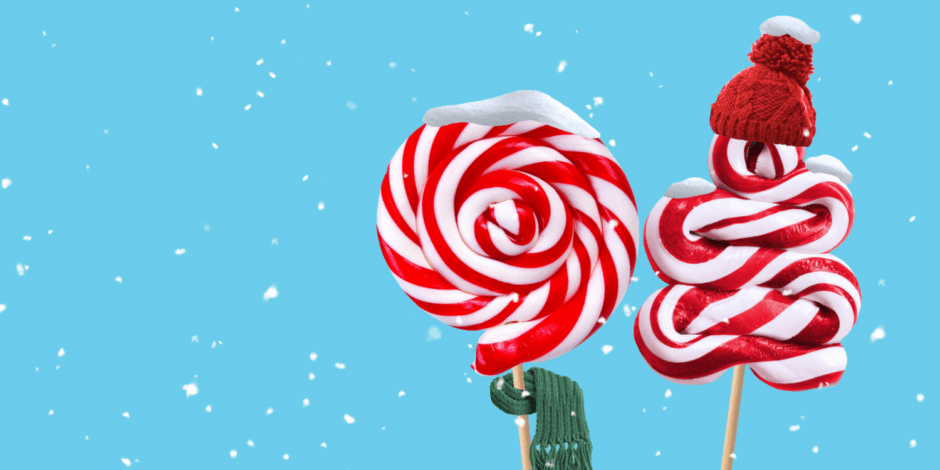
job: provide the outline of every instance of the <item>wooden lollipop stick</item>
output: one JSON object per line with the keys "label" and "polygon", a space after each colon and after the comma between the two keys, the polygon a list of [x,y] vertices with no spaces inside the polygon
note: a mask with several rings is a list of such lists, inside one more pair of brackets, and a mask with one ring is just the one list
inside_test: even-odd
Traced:
{"label": "wooden lollipop stick", "polygon": [[[523,420],[524,424],[519,427],[519,435],[522,463],[523,470],[532,470],[529,454],[531,439],[528,417],[527,415],[518,416],[518,418]],[[513,382],[515,388],[524,391],[525,389],[523,366],[521,364],[512,368]]]}
{"label": "wooden lollipop stick", "polygon": [[734,452],[738,420],[743,384],[745,369],[745,365],[739,365],[734,367],[729,408],[722,461],[721,470],[731,470],[733,461],[731,456]]}

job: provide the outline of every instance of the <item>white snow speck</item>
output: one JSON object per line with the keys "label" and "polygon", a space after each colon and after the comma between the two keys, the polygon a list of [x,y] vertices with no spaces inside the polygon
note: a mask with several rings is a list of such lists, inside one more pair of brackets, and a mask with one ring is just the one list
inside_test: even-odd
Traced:
{"label": "white snow speck", "polygon": [[214,142],[211,144],[214,149],[218,149],[218,145]]}
{"label": "white snow speck", "polygon": [[429,341],[440,340],[442,336],[441,330],[437,326],[433,326],[428,329],[426,341],[431,342]]}
{"label": "white snow speck", "polygon": [[124,458],[122,456],[121,461],[122,463],[128,467],[132,466],[131,465],[131,463],[130,459]]}
{"label": "white snow speck", "polygon": [[597,322],[603,325],[604,324],[606,324],[606,319],[602,317],[598,318]]}
{"label": "white snow speck", "polygon": [[888,85],[891,86],[893,85],[893,80],[889,80]]}
{"label": "white snow speck", "polygon": [[289,460],[289,454],[284,454],[283,457],[284,460]]}
{"label": "white snow speck", "polygon": [[655,455],[656,456],[660,456],[661,454],[660,450],[659,452],[658,450]]}
{"label": "white snow speck", "polygon": [[591,110],[592,108],[592,107],[589,103],[587,106],[586,104],[586,109]]}
{"label": "white snow speck", "polygon": [[306,398],[302,401],[303,407],[308,407],[310,403],[310,400]]}
{"label": "white snow speck", "polygon": [[670,389],[667,389],[664,395],[666,399],[672,396],[672,393]]}
{"label": "white snow speck", "polygon": [[540,37],[542,33],[543,32],[539,31],[535,33],[536,37]]}
{"label": "white snow speck", "polygon": [[264,97],[264,93],[259,90],[259,91],[256,92],[257,96],[260,96],[258,97],[262,98]]}
{"label": "white snow speck", "polygon": [[263,64],[264,63],[264,59],[262,58],[256,62],[256,66],[259,66]]}
{"label": "white snow speck", "polygon": [[674,183],[669,187],[665,193],[665,197],[672,198],[688,198],[711,193],[716,189],[716,186],[710,182],[698,177],[692,177],[680,182]]}
{"label": "white snow speck", "polygon": [[530,396],[531,394],[529,391],[525,390],[523,390],[520,395],[520,396],[524,398]]}
{"label": "white snow speck", "polygon": [[594,97],[593,99],[595,108],[596,107],[602,105],[603,105],[604,102],[602,97]]}
{"label": "white snow speck", "polygon": [[48,414],[48,415],[52,415],[54,414],[54,410],[50,409],[50,410]]}
{"label": "white snow speck", "polygon": [[311,361],[316,361],[316,360],[318,356],[315,352],[311,352],[309,357]]}
{"label": "white snow speck", "polygon": [[57,354],[58,354],[58,357],[63,357],[65,354],[64,348],[60,348],[60,349]]}
{"label": "white snow speck", "polygon": [[871,134],[867,132],[864,132],[863,135],[865,137],[868,139],[871,139]]}
{"label": "white snow speck", "polygon": [[609,345],[603,345],[602,347],[602,351],[604,355],[606,355],[610,353],[613,350],[613,346]]}
{"label": "white snow speck", "polygon": [[270,415],[274,412],[273,408],[269,407],[266,411],[267,416],[268,415]]}
{"label": "white snow speck", "polygon": [[272,239],[271,244],[274,245],[279,245],[278,239],[276,237]]}
{"label": "white snow speck", "polygon": [[250,104],[246,105],[244,109],[247,111],[251,109],[252,105],[249,103]]}
{"label": "white snow speck", "polygon": [[269,74],[270,78],[274,79],[276,78],[276,74],[272,71],[273,72],[269,72]]}
{"label": "white snow speck", "polygon": [[276,298],[278,297],[279,293],[275,286],[273,285],[272,285],[264,292],[263,297],[263,301],[267,301],[271,299]]}
{"label": "white snow speck", "polygon": [[46,36],[47,35],[45,30],[43,30],[42,33],[43,36]]}
{"label": "white snow speck", "polygon": [[12,182],[10,178],[4,178],[0,183],[0,187],[2,187],[2,189],[6,189],[11,186]]}
{"label": "white snow speck", "polygon": [[250,438],[247,442],[247,444],[249,447],[253,447],[254,445],[253,439],[252,441]]}
{"label": "white snow speck", "polygon": [[119,283],[122,283],[123,281],[121,276],[119,276],[115,278],[115,281]]}
{"label": "white snow speck", "polygon": [[280,44],[282,44],[282,45],[286,44],[286,39],[282,39],[282,40]]}
{"label": "white snow speck", "polygon": [[916,216],[912,216],[909,220],[909,222],[913,222],[915,220]]}
{"label": "white snow speck", "polygon": [[308,375],[309,380],[314,380],[315,378],[315,376],[311,371]]}
{"label": "white snow speck", "polygon": [[238,7],[235,7],[235,10],[233,11],[238,12],[240,11]]}
{"label": "white snow speck", "polygon": [[348,101],[346,104],[346,105],[351,111],[355,111],[357,109],[357,105],[356,103],[352,101]]}
{"label": "white snow speck", "polygon": [[209,405],[207,405],[205,409],[207,413],[212,411],[212,407],[211,404]]}
{"label": "white snow speck", "polygon": [[652,78],[654,76],[652,71],[650,71],[649,74],[650,77]]}
{"label": "white snow speck", "polygon": [[53,230],[49,230],[48,233],[50,236],[53,232]]}
{"label": "white snow speck", "polygon": [[[916,398],[918,402],[923,402],[924,399],[924,395],[921,393],[917,395]],[[2,307],[1,305],[0,307]],[[2,311],[1,309],[0,311]]]}
{"label": "white snow speck", "polygon": [[561,60],[558,66],[558,72],[561,73],[564,71],[567,65],[567,63],[565,60]]}
{"label": "white snow speck", "polygon": [[737,458],[736,453],[732,453],[730,455],[729,453],[729,457],[732,459],[736,459]]}
{"label": "white snow speck", "polygon": [[790,431],[793,432],[797,431],[800,429],[800,425],[793,425],[789,427]]}
{"label": "white snow speck", "polygon": [[818,453],[819,451],[819,450],[818,446],[814,446],[812,449],[813,454],[814,453]]}
{"label": "white snow speck", "polygon": [[27,241],[31,241],[32,236],[27,235],[23,237],[23,240]]}
{"label": "white snow speck", "polygon": [[327,66],[331,66],[331,60],[328,60],[326,63]]}
{"label": "white snow speck", "polygon": [[325,206],[325,203],[322,201],[321,200],[318,204],[317,208],[321,211],[324,210]]}
{"label": "white snow speck", "polygon": [[184,248],[179,248],[181,249],[176,249],[175,252],[176,255],[183,255],[186,251],[186,249]]}
{"label": "white snow speck", "polygon": [[884,279],[881,279],[878,281],[878,285],[881,286],[885,286],[885,281]]}
{"label": "white snow speck", "polygon": [[214,41],[214,36],[210,36],[210,41]]}
{"label": "white snow speck", "polygon": [[302,181],[306,181],[309,177],[309,175],[304,175],[302,179]]}
{"label": "white snow speck", "polygon": [[24,276],[26,271],[28,268],[28,266],[25,266],[21,263],[17,263],[16,267],[18,275],[20,276]]}
{"label": "white snow speck", "polygon": [[397,65],[397,63],[395,62],[390,62],[389,64],[389,68],[394,69]]}
{"label": "white snow speck", "polygon": [[343,370],[347,367],[346,366],[344,363],[340,363],[338,362],[334,364],[337,369]]}
{"label": "white snow speck", "polygon": [[530,33],[530,34],[534,32],[534,24],[525,24],[524,27],[524,31]]}
{"label": "white snow speck", "polygon": [[608,143],[610,146],[611,147],[616,147],[616,141],[614,139],[610,139]]}
{"label": "white snow speck", "polygon": [[237,450],[233,450],[235,449],[231,450],[229,454],[232,459],[236,458],[237,454]]}
{"label": "white snow speck", "polygon": [[854,23],[859,24],[862,19],[861,15],[857,14],[854,14],[850,16],[851,21],[856,22]]}
{"label": "white snow speck", "polygon": [[467,381],[467,383],[472,383],[471,377],[470,379],[468,376]]}
{"label": "white snow speck", "polygon": [[514,421],[516,425],[520,428],[521,428],[526,424],[526,420],[520,417],[517,417]]}
{"label": "white snow speck", "polygon": [[852,147],[851,150],[853,152],[857,151],[858,147],[858,145],[856,145]]}
{"label": "white snow speck", "polygon": [[883,339],[885,336],[885,332],[882,326],[879,326],[871,333],[870,338],[871,342],[873,343],[878,340]]}
{"label": "white snow speck", "polygon": [[203,94],[203,89],[202,91],[201,87],[197,87],[196,91],[196,95],[198,96],[202,96]]}
{"label": "white snow speck", "polygon": [[350,414],[346,414],[344,415],[344,419],[348,424],[352,424],[355,422],[355,418],[349,415]]}
{"label": "white snow speck", "polygon": [[910,448],[915,448],[917,445],[917,441],[912,439],[910,442]]}
{"label": "white snow speck", "polygon": [[199,391],[197,386],[194,381],[193,383],[186,384],[182,386],[183,390],[185,391],[186,395],[187,398],[193,395],[197,395]]}
{"label": "white snow speck", "polygon": [[121,415],[124,417],[128,419],[130,418],[129,414],[130,413],[126,411]]}
{"label": "white snow speck", "polygon": [[327,444],[324,442],[322,442],[321,445],[321,447],[326,448],[327,448]]}
{"label": "white snow speck", "polygon": [[6,310],[7,306],[4,304],[0,304],[0,313],[1,313]]}
{"label": "white snow speck", "polygon": [[398,397],[401,397],[405,395],[405,392],[403,390],[398,393]]}
{"label": "white snow speck", "polygon": [[9,106],[9,102],[8,98],[3,98],[2,101],[0,101],[5,106]]}

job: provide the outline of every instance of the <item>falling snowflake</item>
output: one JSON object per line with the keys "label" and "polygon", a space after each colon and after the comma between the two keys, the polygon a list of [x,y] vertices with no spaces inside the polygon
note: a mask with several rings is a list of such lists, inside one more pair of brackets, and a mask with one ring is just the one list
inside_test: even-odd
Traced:
{"label": "falling snowflake", "polygon": [[793,432],[797,431],[800,429],[800,425],[793,425],[789,427],[790,431]]}
{"label": "falling snowflake", "polygon": [[303,176],[302,181],[307,181],[307,180],[309,177],[309,175],[304,175],[304,178]]}
{"label": "falling snowflake", "polygon": [[269,74],[270,78],[274,79],[276,78],[276,74],[272,71],[273,72],[269,72]]}
{"label": "falling snowflake", "polygon": [[613,139],[612,138],[609,142],[610,147],[616,147],[616,141]]}
{"label": "falling snowflake", "polygon": [[12,182],[10,178],[4,178],[0,183],[0,187],[2,187],[2,189],[6,189],[11,186]]}
{"label": "falling snowflake", "polygon": [[129,414],[130,413],[126,411],[121,415],[124,417],[128,419],[130,418]]}
{"label": "falling snowflake", "polygon": [[124,458],[122,456],[121,461],[125,466],[129,467],[131,466],[131,462],[130,459]]}
{"label": "falling snowflake", "polygon": [[308,375],[309,380],[311,380],[311,381],[315,379],[315,376],[311,371]]}
{"label": "falling snowflake", "polygon": [[310,403],[310,400],[306,398],[302,401],[303,407],[308,407]]}
{"label": "falling snowflake", "polygon": [[736,453],[732,453],[730,455],[729,453],[729,457],[732,459],[736,459],[737,458]]}
{"label": "falling snowflake", "polygon": [[52,415],[54,414],[54,410],[50,409],[50,410],[48,414],[48,415]]}
{"label": "falling snowflake", "polygon": [[851,150],[853,152],[857,151],[858,147],[858,145],[856,145],[852,147]]}
{"label": "falling snowflake", "polygon": [[205,409],[206,412],[210,412],[212,411],[212,407],[211,404],[209,405],[207,405]]}
{"label": "falling snowflake", "polygon": [[428,331],[426,341],[431,342],[429,341],[440,340],[442,336],[441,330],[436,326],[431,326]]}
{"label": "falling snowflake", "polygon": [[263,301],[267,301],[274,298],[277,298],[279,294],[278,289],[277,291],[276,286],[272,285],[264,292],[263,297]]}
{"label": "falling snowflake", "polygon": [[2,98],[4,99],[0,100],[4,106],[9,106],[9,102],[8,98]]}
{"label": "falling snowflake", "polygon": [[264,59],[262,58],[256,62],[256,66],[259,66],[263,64],[264,63]]}
{"label": "falling snowflake", "polygon": [[530,34],[534,32],[534,24],[525,24],[524,27],[524,31],[530,33]]}
{"label": "falling snowflake", "polygon": [[602,347],[602,351],[604,355],[606,355],[610,353],[613,349],[613,346],[609,345],[605,345],[603,346]]}
{"label": "falling snowflake", "polygon": [[59,357],[63,357],[65,354],[64,348],[60,348],[60,349],[57,354],[58,356]]}
{"label": "falling snowflake", "polygon": [[885,286],[885,281],[884,279],[881,279],[878,281],[878,285],[881,286]]}
{"label": "falling snowflake", "polygon": [[343,363],[341,363],[337,362],[336,364],[335,362],[335,367],[338,369],[342,370],[346,368],[346,365]]}
{"label": "falling snowflake", "polygon": [[346,414],[344,415],[344,419],[348,424],[352,424],[355,422],[355,418],[349,415],[350,414]]}
{"label": "falling snowflake", "polygon": [[389,68],[394,69],[397,65],[397,63],[395,62],[390,62],[389,64]]}
{"label": "falling snowflake", "polygon": [[346,104],[346,105],[351,111],[355,111],[357,109],[357,105],[356,103],[352,101],[348,101]]}
{"label": "falling snowflake", "polygon": [[247,111],[251,109],[252,105],[250,103],[243,108]]}
{"label": "falling snowflake", "polygon": [[270,407],[266,410],[266,414],[269,415],[270,415],[274,412],[273,408],[270,408]]}
{"label": "falling snowflake", "polygon": [[603,105],[604,102],[602,97],[594,97],[593,99],[595,108],[596,107],[602,105]]}
{"label": "falling snowflake", "polygon": [[233,449],[234,450],[231,450],[229,454],[231,458],[235,459],[237,455],[237,451]]}
{"label": "falling snowflake", "polygon": [[185,248],[179,248],[181,249],[176,249],[175,252],[176,255],[182,255],[187,252]]}
{"label": "falling snowflake", "polygon": [[327,448],[327,444],[324,442],[322,442],[321,445],[321,447],[326,448]]}
{"label": "falling snowflake", "polygon": [[289,460],[289,458],[290,458],[288,454],[284,454],[283,457],[284,460]]}
{"label": "falling snowflake", "polygon": [[398,393],[398,397],[401,397],[405,395],[405,392],[403,390]]}
{"label": "falling snowflake", "polygon": [[871,333],[870,338],[871,342],[873,343],[878,340],[885,338],[885,332],[882,326],[879,326]]}
{"label": "falling snowflake", "polygon": [[565,60],[561,60],[558,66],[558,72],[561,73],[564,71],[567,65],[567,63]]}
{"label": "falling snowflake", "polygon": [[861,15],[857,14],[854,14],[850,16],[851,21],[852,21],[857,24],[859,24],[862,19]]}
{"label": "falling snowflake", "polygon": [[812,449],[813,454],[814,453],[818,453],[819,452],[819,448],[818,446],[814,446]]}
{"label": "falling snowflake", "polygon": [[115,278],[115,281],[119,283],[123,283],[122,277],[119,276]]}
{"label": "falling snowflake", "polygon": [[252,441],[250,438],[247,442],[247,444],[249,447],[253,447],[254,445],[253,439]]}
{"label": "falling snowflake", "polygon": [[912,439],[910,442],[910,448],[915,448],[917,445],[917,441]]}
{"label": "falling snowflake", "polygon": [[315,352],[311,352],[309,356],[310,360],[315,362],[318,356]]}
{"label": "falling snowflake", "polygon": [[659,452],[658,450],[655,454],[655,456],[660,456],[661,454],[660,450]]}
{"label": "falling snowflake", "polygon": [[869,139],[871,139],[871,134],[867,132],[865,132],[864,131],[863,136]]}
{"label": "falling snowflake", "polygon": [[915,220],[916,216],[912,216],[909,220],[909,222],[913,222]]}
{"label": "falling snowflake", "polygon": [[259,90],[259,91],[256,92],[257,96],[261,97],[259,98],[264,98],[264,93]]}
{"label": "falling snowflake", "polygon": [[197,386],[195,382],[191,382],[193,383],[186,384],[182,386],[183,390],[185,391],[186,395],[187,398],[193,395],[195,395],[199,393],[198,387]]}
{"label": "falling snowflake", "polygon": [[666,399],[672,396],[672,393],[670,389],[667,389],[664,395]]}
{"label": "falling snowflake", "polygon": [[282,39],[282,40],[280,44],[282,44],[282,45],[286,44],[286,39]]}
{"label": "falling snowflake", "polygon": [[198,96],[202,96],[203,94],[203,89],[202,91],[201,87],[197,87],[196,91],[196,95]]}
{"label": "falling snowflake", "polygon": [[279,245],[278,239],[277,238],[273,238],[271,242],[272,245]]}
{"label": "falling snowflake", "polygon": [[318,204],[317,208],[321,211],[324,210],[325,206],[325,203],[322,201],[321,200]]}
{"label": "falling snowflake", "polygon": [[[923,402],[924,398],[924,395],[921,393],[917,395],[916,398],[918,402]],[[2,311],[1,309],[0,311]]]}
{"label": "falling snowflake", "polygon": [[526,420],[520,417],[517,417],[514,421],[517,426],[521,428],[526,425]]}

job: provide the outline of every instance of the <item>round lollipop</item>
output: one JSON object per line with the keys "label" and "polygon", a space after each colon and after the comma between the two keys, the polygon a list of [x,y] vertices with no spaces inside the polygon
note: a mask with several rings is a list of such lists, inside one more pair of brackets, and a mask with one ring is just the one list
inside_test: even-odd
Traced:
{"label": "round lollipop", "polygon": [[636,206],[627,178],[596,132],[568,108],[540,92],[520,91],[486,101],[434,109],[425,116],[426,124],[415,131],[397,151],[382,182],[377,227],[382,252],[398,284],[420,308],[446,324],[464,330],[488,329],[479,339],[473,369],[483,375],[497,375],[523,362],[539,362],[560,356],[581,343],[602,326],[626,292],[635,265],[638,246],[638,221]]}
{"label": "round lollipop", "polygon": [[[473,369],[483,375],[497,375],[512,368],[516,388],[524,389],[522,362],[542,362],[560,356],[582,343],[604,324],[627,290],[636,262],[638,247],[638,218],[635,200],[625,175],[594,129],[561,103],[538,91],[519,91],[488,100],[432,109],[425,116],[425,125],[416,130],[397,151],[382,182],[377,219],[378,238],[385,260],[402,289],[419,307],[447,325],[466,330],[486,330],[479,339]],[[530,468],[528,418],[521,415],[520,442],[524,470]]]}

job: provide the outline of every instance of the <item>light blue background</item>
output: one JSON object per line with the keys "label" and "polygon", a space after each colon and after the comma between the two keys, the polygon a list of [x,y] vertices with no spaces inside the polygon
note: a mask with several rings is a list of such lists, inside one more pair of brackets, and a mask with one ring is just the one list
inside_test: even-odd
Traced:
{"label": "light blue background", "polygon": [[[936,2],[602,3],[574,2],[310,2],[236,2],[0,2],[0,99],[0,177],[13,180],[0,194],[0,332],[0,469],[123,468],[121,457],[141,469],[192,468],[443,469],[520,468],[514,419],[489,404],[488,381],[469,369],[478,333],[448,329],[417,309],[392,280],[378,249],[374,224],[380,180],[393,153],[431,107],[482,99],[519,89],[540,89],[572,108],[618,145],[613,149],[635,191],[642,221],[670,183],[694,176],[708,178],[709,108],[724,83],[749,64],[746,55],[762,21],[774,15],[797,16],[822,33],[810,81],[820,129],[807,155],[830,154],[844,161],[855,176],[856,224],[847,241],[835,251],[857,274],[865,299],[857,325],[844,342],[850,362],[841,384],[831,389],[791,394],[773,389],[746,375],[734,468],[924,468],[938,463],[937,232],[938,39],[932,25],[940,11]],[[577,380],[585,392],[596,468],[718,468],[723,440],[731,373],[708,386],[675,385],[654,374],[639,356],[632,335],[633,321],[619,307],[606,326],[579,348],[542,366]],[[660,286],[643,254],[624,304],[638,305]],[[199,393],[187,399],[182,389],[196,374]],[[275,283],[281,296],[263,303],[262,294]],[[586,107],[597,96],[605,100],[590,119]],[[881,324],[887,337],[873,344],[868,336]],[[442,339],[427,341],[428,328],[439,325]],[[541,37],[522,30],[530,22]],[[16,264],[30,265],[19,277]]]}

